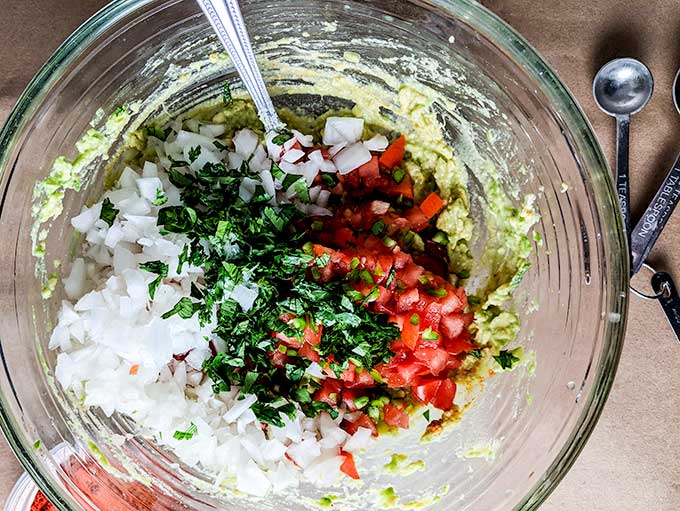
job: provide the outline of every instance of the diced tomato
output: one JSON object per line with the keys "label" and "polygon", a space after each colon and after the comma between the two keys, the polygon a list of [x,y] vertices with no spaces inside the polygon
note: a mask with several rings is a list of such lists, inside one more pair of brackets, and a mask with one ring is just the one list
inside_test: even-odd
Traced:
{"label": "diced tomato", "polygon": [[389,387],[394,388],[409,386],[415,381],[416,377],[430,373],[426,365],[411,355],[407,355],[404,359],[396,362],[394,361],[389,364],[381,371],[381,375]]}
{"label": "diced tomato", "polygon": [[442,317],[440,325],[442,333],[446,336],[450,338],[455,338],[461,335],[465,328],[466,324],[462,314],[452,313]]}
{"label": "diced tomato", "polygon": [[137,375],[140,367],[139,364],[133,364],[129,369],[128,373],[131,375]]}
{"label": "diced tomato", "polygon": [[410,225],[411,230],[418,232],[426,228],[429,224],[429,218],[423,213],[419,207],[415,206],[415,207],[409,209],[404,212],[404,216],[408,221]]}
{"label": "diced tomato", "polygon": [[333,250],[329,248],[319,244],[313,244],[312,246],[314,255],[318,257],[319,256],[326,254],[332,254]]}
{"label": "diced tomato", "polygon": [[426,198],[420,205],[420,209],[425,216],[430,219],[436,215],[440,211],[444,204],[444,202],[439,196],[436,192],[431,192]]}
{"label": "diced tomato", "polygon": [[305,358],[318,363],[321,359],[319,354],[313,346],[307,343],[305,343],[298,351],[298,356]]}
{"label": "diced tomato", "polygon": [[289,357],[278,349],[276,349],[269,353],[269,358],[273,366],[280,368],[284,368],[289,358]]}
{"label": "diced tomato", "polygon": [[345,385],[348,388],[370,388],[375,386],[375,381],[369,372],[364,368],[354,369],[354,377],[350,382],[346,382]]}
{"label": "diced tomato", "polygon": [[287,335],[281,332],[275,333],[275,337],[280,340],[282,344],[286,345],[288,347],[296,349],[301,347],[302,343],[299,339],[287,336]]}
{"label": "diced tomato", "polygon": [[308,343],[313,346],[317,345],[321,342],[323,326],[322,324],[311,326],[309,323],[309,318],[307,318],[307,325],[303,333],[304,341]]}
{"label": "diced tomato", "polygon": [[401,196],[407,199],[413,199],[414,197],[413,185],[414,185],[412,178],[407,174],[400,183],[396,183],[392,178],[388,178],[388,184],[384,188],[380,188],[380,191],[392,197],[397,197]]}
{"label": "diced tomato", "polygon": [[415,349],[413,353],[415,358],[419,360],[427,366],[433,375],[438,376],[446,367],[450,356],[448,352],[444,349],[425,346],[422,346]]}
{"label": "diced tomato", "polygon": [[342,401],[347,407],[351,411],[356,411],[357,409],[355,402],[355,400],[362,396],[362,391],[358,389],[352,389],[346,388],[342,390],[341,397]]}
{"label": "diced tomato", "polygon": [[420,294],[417,288],[411,288],[396,296],[397,300],[397,312],[405,312],[411,310],[414,305],[419,301]]}
{"label": "diced tomato", "polygon": [[406,140],[405,136],[402,135],[390,144],[388,148],[384,151],[379,160],[380,165],[388,170],[392,170],[402,162],[405,150]]}
{"label": "diced tomato", "polygon": [[418,283],[418,279],[422,276],[424,272],[424,268],[420,266],[413,263],[409,263],[403,270],[399,276],[399,279],[403,282],[406,287],[410,288],[415,287]]}
{"label": "diced tomato", "polygon": [[324,402],[332,406],[337,406],[340,396],[340,392],[342,385],[340,381],[330,378],[324,380],[322,388],[315,392],[313,398],[316,401]]}
{"label": "diced tomato", "polygon": [[464,302],[460,298],[458,294],[452,290],[450,290],[445,297],[444,297],[439,301],[442,305],[442,314],[447,315],[454,312],[462,312],[464,306]]}
{"label": "diced tomato", "polygon": [[387,425],[404,429],[409,429],[409,415],[403,411],[403,407],[399,408],[391,404],[386,404],[383,409],[384,415],[384,421]]}
{"label": "diced tomato", "polygon": [[357,432],[358,428],[362,427],[371,430],[373,436],[378,436],[378,433],[376,425],[373,421],[367,414],[361,413],[357,419],[352,422],[346,419],[342,421],[341,428],[345,430],[348,434],[353,435]]}
{"label": "diced tomato", "polygon": [[378,156],[373,156],[368,162],[359,167],[356,171],[362,178],[378,177],[380,174],[378,160]]}
{"label": "diced tomato", "polygon": [[349,366],[348,369],[342,371],[340,378],[345,384],[353,382],[355,378],[355,365],[351,362],[349,362]]}
{"label": "diced tomato", "polygon": [[452,408],[456,390],[455,384],[449,378],[422,377],[416,385],[412,386],[412,395],[418,401],[424,404],[431,404],[435,407],[446,411]]}
{"label": "diced tomato", "polygon": [[468,340],[462,336],[461,337],[457,337],[444,340],[444,347],[449,354],[456,355],[462,353],[468,352],[473,350],[477,347]]}
{"label": "diced tomato", "polygon": [[427,329],[425,328],[430,327],[435,330],[438,330],[439,328],[441,317],[441,312],[442,308],[440,304],[435,301],[430,301],[425,307],[422,314],[422,329]]}
{"label": "diced tomato", "polygon": [[359,474],[358,474],[352,453],[341,451],[341,456],[345,456],[345,460],[340,468],[341,471],[351,478],[358,480],[360,479]]}
{"label": "diced tomato", "polygon": [[401,339],[406,346],[413,351],[417,343],[419,335],[419,324],[414,324],[411,322],[411,318],[408,314],[404,317],[402,329]]}

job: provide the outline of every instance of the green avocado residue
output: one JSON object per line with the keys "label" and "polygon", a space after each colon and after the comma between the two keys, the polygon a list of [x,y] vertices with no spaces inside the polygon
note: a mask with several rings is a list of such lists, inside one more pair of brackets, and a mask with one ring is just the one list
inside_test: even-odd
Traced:
{"label": "green avocado residue", "polygon": [[332,507],[335,501],[337,501],[338,497],[334,495],[329,495],[323,497],[319,500],[318,505],[323,508]]}
{"label": "green avocado residue", "polygon": [[87,444],[90,451],[93,456],[98,460],[100,464],[107,467],[110,466],[110,463],[106,457],[95,443],[90,440],[87,440]]}
{"label": "green avocado residue", "polygon": [[425,468],[425,464],[423,460],[419,460],[408,463],[408,456],[403,454],[393,454],[390,462],[384,465],[385,472],[397,475],[407,476]]}
{"label": "green avocado residue", "polygon": [[396,507],[399,499],[399,497],[397,496],[393,487],[389,487],[379,492],[378,497],[376,504],[383,509],[387,509]]}
{"label": "green avocado residue", "polygon": [[34,450],[39,450],[41,446],[41,439],[40,441],[39,439],[34,442],[33,447]]}
{"label": "green avocado residue", "polygon": [[401,504],[400,507],[407,510],[412,509],[422,509],[430,506],[440,501],[442,497],[448,494],[450,489],[450,485],[445,485],[440,493],[427,496],[419,500],[405,503]]}

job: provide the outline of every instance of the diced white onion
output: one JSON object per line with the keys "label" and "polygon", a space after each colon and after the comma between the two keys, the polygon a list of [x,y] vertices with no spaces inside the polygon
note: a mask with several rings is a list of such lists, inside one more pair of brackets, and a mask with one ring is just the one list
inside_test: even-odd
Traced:
{"label": "diced white onion", "polygon": [[370,151],[361,143],[356,143],[347,147],[338,153],[333,159],[339,174],[346,174],[352,171],[371,160],[372,157]]}
{"label": "diced white onion", "polygon": [[329,117],[326,120],[323,136],[323,143],[327,146],[345,143],[351,144],[360,141],[363,131],[364,123],[363,119],[348,117]]}

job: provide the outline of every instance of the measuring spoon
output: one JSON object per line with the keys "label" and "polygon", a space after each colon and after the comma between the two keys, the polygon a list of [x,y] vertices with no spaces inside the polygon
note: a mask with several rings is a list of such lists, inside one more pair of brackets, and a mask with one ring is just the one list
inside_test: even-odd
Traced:
{"label": "measuring spoon", "polygon": [[[632,232],[631,237],[632,269],[633,275],[639,271],[670,217],[680,198],[680,153],[656,194]],[[676,109],[680,114],[680,69],[675,77],[673,88],[673,99]]]}
{"label": "measuring spoon", "polygon": [[653,79],[650,71],[643,63],[631,58],[619,58],[611,61],[604,65],[595,76],[593,83],[593,95],[600,109],[607,114],[615,117],[617,129],[616,186],[626,234],[630,242],[630,192],[628,167],[629,157],[629,134],[630,116],[640,111],[647,103],[652,96],[653,88]]}

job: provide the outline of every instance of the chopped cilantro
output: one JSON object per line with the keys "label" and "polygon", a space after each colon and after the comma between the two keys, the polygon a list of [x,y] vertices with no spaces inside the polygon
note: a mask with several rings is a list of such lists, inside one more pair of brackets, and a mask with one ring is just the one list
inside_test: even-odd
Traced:
{"label": "chopped cilantro", "polygon": [[115,208],[108,197],[103,200],[101,211],[100,214],[100,219],[107,223],[110,226],[112,226],[119,211],[119,210]]}
{"label": "chopped cilantro", "polygon": [[222,99],[224,106],[231,106],[233,102],[232,94],[231,92],[230,85],[227,81],[223,84],[222,93]]}
{"label": "chopped cilantro", "polygon": [[514,354],[513,351],[507,350],[501,350],[498,355],[493,357],[496,362],[505,370],[510,370],[514,368],[516,364],[520,362],[521,359]]}
{"label": "chopped cilantro", "polygon": [[430,410],[428,409],[423,412],[423,416],[425,419],[425,420],[429,422],[430,420]]}
{"label": "chopped cilantro", "polygon": [[478,359],[481,359],[482,355],[482,351],[479,349],[474,349],[469,352],[472,356]]}
{"label": "chopped cilantro", "polygon": [[195,162],[200,155],[202,149],[200,145],[191,148],[190,149],[188,154],[190,163],[191,163]]}
{"label": "chopped cilantro", "polygon": [[178,301],[172,309],[162,315],[162,319],[166,319],[176,314],[184,319],[188,319],[192,317],[198,310],[200,308],[200,304],[193,302],[189,297],[183,297]]}
{"label": "chopped cilantro", "polygon": [[114,115],[118,116],[123,113],[126,112],[126,108],[124,106],[120,105],[119,105],[115,107],[114,111]]}
{"label": "chopped cilantro", "polygon": [[155,206],[160,206],[164,204],[168,201],[168,198],[166,194],[160,188],[156,190],[156,197],[154,201],[151,203]]}
{"label": "chopped cilantro", "polygon": [[149,293],[151,299],[154,299],[155,293],[157,288],[161,283],[163,278],[167,277],[169,268],[167,264],[160,261],[152,261],[138,265],[139,268],[145,271],[149,272],[154,273],[159,276],[148,285]]}

